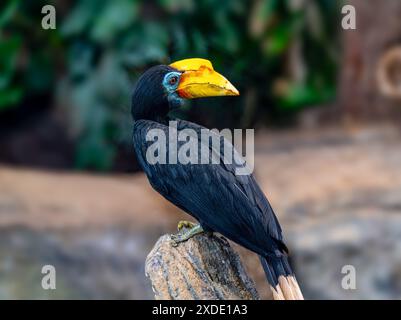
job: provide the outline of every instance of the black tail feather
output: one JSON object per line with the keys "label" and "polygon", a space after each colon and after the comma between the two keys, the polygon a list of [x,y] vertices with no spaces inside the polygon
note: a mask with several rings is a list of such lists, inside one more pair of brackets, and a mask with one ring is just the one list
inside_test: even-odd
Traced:
{"label": "black tail feather", "polygon": [[293,275],[293,272],[289,264],[286,256],[278,257],[265,257],[259,256],[261,262],[266,275],[268,281],[273,287],[277,286],[278,282],[278,277],[281,275],[286,276]]}
{"label": "black tail feather", "polygon": [[259,256],[261,262],[267,279],[270,285],[273,292],[273,297],[276,299],[303,299],[301,291],[296,280],[293,272],[288,260],[287,256],[284,255],[280,257],[271,257],[269,256],[265,257]]}

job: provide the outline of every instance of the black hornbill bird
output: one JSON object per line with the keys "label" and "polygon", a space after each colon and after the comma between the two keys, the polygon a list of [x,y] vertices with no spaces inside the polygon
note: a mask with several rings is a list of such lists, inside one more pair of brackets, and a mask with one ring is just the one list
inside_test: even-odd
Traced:
{"label": "black hornbill bird", "polygon": [[[225,164],[221,158],[218,164],[178,163],[150,163],[147,159],[147,150],[153,141],[149,141],[148,133],[153,129],[161,130],[168,138],[169,132],[169,112],[181,105],[183,100],[202,97],[239,95],[237,89],[224,77],[215,71],[210,61],[204,59],[195,58],[178,61],[169,65],[158,65],[147,70],[138,80],[132,95],[132,115],[134,119],[133,139],[136,155],[153,188],[168,200],[195,218],[200,223],[196,225],[185,221],[179,223],[178,228],[191,227],[184,233],[179,233],[172,238],[175,244],[185,240],[202,231],[210,231],[218,233],[258,254],[275,299],[302,299],[302,294],[287,259],[288,250],[283,240],[281,227],[267,199],[252,175],[235,175],[235,164]],[[175,118],[177,133],[185,129],[191,129],[197,133],[207,129],[197,124]],[[170,138],[166,140],[159,143],[170,144]],[[197,134],[198,144],[204,143]],[[212,154],[213,146],[207,145]],[[230,143],[226,140],[220,145],[221,149],[224,143]],[[239,154],[234,149],[235,157]]]}

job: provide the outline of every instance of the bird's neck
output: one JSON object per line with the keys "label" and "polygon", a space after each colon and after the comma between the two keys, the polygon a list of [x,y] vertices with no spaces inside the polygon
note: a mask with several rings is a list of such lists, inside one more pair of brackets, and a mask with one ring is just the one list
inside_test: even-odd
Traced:
{"label": "bird's neck", "polygon": [[167,116],[160,116],[156,117],[153,119],[152,120],[161,124],[168,126],[170,120],[171,120],[169,116],[165,115]]}
{"label": "bird's neck", "polygon": [[158,103],[160,104],[144,105],[134,105],[132,109],[132,113],[134,120],[149,120],[158,122],[163,124],[167,122],[168,124],[168,118],[167,114],[169,110],[169,108],[168,103],[161,103],[163,104]]}
{"label": "bird's neck", "polygon": [[168,125],[170,120],[172,120],[169,116],[165,115],[166,116],[157,115],[153,115],[153,116],[135,117],[134,118],[134,122],[140,120],[147,120],[156,122],[161,124]]}

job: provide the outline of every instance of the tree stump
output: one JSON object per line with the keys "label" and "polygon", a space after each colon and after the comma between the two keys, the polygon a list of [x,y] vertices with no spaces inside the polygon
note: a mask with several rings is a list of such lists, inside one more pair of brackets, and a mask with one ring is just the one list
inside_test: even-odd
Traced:
{"label": "tree stump", "polygon": [[385,51],[381,57],[377,69],[377,78],[380,91],[386,97],[395,99],[400,100],[401,98],[401,46],[397,45]]}
{"label": "tree stump", "polygon": [[343,53],[338,92],[339,100],[339,105],[348,120],[370,119],[376,122],[380,119],[394,119],[398,121],[401,115],[399,97],[393,98],[399,95],[399,59],[396,50],[400,43],[401,31],[399,20],[401,12],[401,1],[387,1],[385,6],[382,2],[372,0],[349,0],[345,2],[354,6],[356,11],[356,30],[342,30]]}
{"label": "tree stump", "polygon": [[214,300],[245,299],[259,299],[259,296],[251,279],[245,272],[238,255],[231,247],[226,239],[213,234],[199,234],[175,247],[173,246],[169,235],[162,236],[147,257],[145,268],[146,276],[150,278],[156,300],[201,300],[205,299]]}

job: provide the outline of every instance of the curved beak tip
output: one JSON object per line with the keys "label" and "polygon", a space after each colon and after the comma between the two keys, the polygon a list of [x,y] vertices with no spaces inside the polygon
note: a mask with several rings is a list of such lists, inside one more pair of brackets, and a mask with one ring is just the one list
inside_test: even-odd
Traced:
{"label": "curved beak tip", "polygon": [[240,94],[240,93],[229,81],[227,88],[226,86],[226,91],[227,89],[230,93],[229,95],[235,96],[239,96]]}

